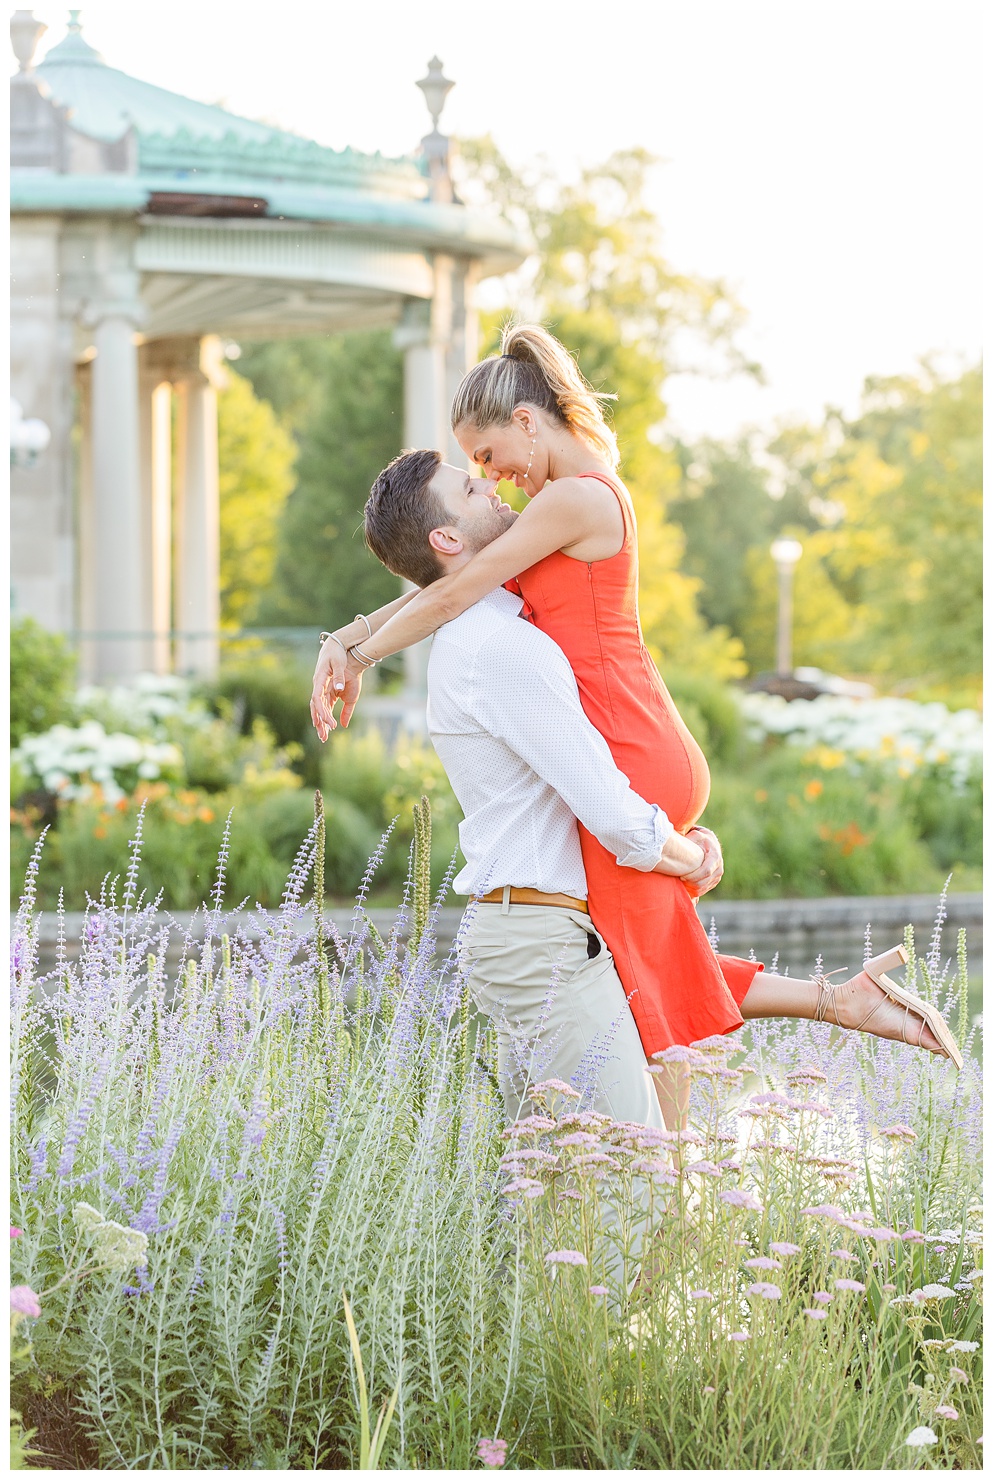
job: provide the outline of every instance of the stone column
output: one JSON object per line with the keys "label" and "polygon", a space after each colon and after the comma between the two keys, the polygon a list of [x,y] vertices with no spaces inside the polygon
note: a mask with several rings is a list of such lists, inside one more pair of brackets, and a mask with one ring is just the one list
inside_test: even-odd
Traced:
{"label": "stone column", "polygon": [[13,616],[29,615],[52,631],[71,631],[77,624],[75,525],[73,491],[73,395],[74,359],[72,322],[65,315],[60,287],[63,224],[58,217],[38,215],[13,217],[10,229],[11,304],[10,309],[10,394],[19,401],[25,418],[39,418],[50,428],[51,442],[31,466],[14,466],[10,470],[11,608]]}
{"label": "stone column", "polygon": [[171,666],[172,585],[172,391],[168,376],[168,369],[160,360],[155,342],[143,346],[140,357],[141,451],[143,486],[143,618],[145,630],[150,634],[145,646],[145,666],[159,674],[169,673]]}
{"label": "stone column", "polygon": [[[448,460],[449,450],[446,356],[451,324],[450,259],[445,258],[439,271],[437,259],[435,266],[436,298],[430,302],[408,301],[393,340],[404,352],[404,445],[406,449],[439,448]],[[426,670],[430,642],[426,641],[404,651],[404,692],[408,728],[423,732],[425,728]],[[409,582],[404,582],[404,590],[414,589]]]}
{"label": "stone column", "polygon": [[[87,359],[76,366],[76,400],[79,435],[77,447],[76,474],[77,501],[76,530],[78,557],[77,606],[75,625],[83,635],[97,631],[95,599],[96,571],[93,504],[92,436],[92,360]],[[81,682],[94,683],[97,677],[97,651],[93,639],[84,635],[80,641],[78,657],[79,665],[78,677]]]}
{"label": "stone column", "polygon": [[219,342],[212,335],[200,341],[197,368],[183,371],[177,387],[178,413],[175,555],[175,627],[181,635],[177,642],[177,672],[210,678],[217,673],[219,654],[220,601],[219,500],[217,430],[217,388],[224,383]]}
{"label": "stone column", "polygon": [[127,678],[141,671],[143,655],[140,633],[144,630],[142,588],[143,552],[141,507],[142,485],[139,456],[138,354],[135,339],[137,313],[128,304],[109,304],[97,310],[94,337],[96,354],[92,367],[92,447],[93,603],[96,632],[96,670],[101,678]]}
{"label": "stone column", "polygon": [[[479,329],[478,312],[475,305],[475,289],[478,278],[478,264],[469,259],[457,259],[453,265],[452,278],[452,311],[451,334],[446,353],[446,388],[447,404],[449,411],[459,385],[467,372],[479,359]],[[448,438],[448,460],[459,466],[471,467],[455,438],[450,426],[450,416],[446,416],[446,434]]]}

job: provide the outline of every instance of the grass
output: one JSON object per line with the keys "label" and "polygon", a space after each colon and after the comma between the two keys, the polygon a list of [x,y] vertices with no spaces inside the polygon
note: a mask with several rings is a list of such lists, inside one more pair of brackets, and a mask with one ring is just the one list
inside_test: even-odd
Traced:
{"label": "grass", "polygon": [[[38,1291],[42,1315],[25,1323],[31,1351],[15,1375],[14,1400],[48,1456],[115,1469],[357,1468],[385,1404],[379,1468],[466,1469],[480,1465],[479,1440],[506,1440],[508,1468],[890,1469],[979,1466],[979,1086],[963,947],[953,973],[940,971],[940,940],[910,966],[917,988],[943,1002],[967,1055],[962,1075],[924,1054],[820,1025],[753,1024],[750,1032],[683,1050],[693,1087],[688,1131],[673,1137],[592,1117],[569,1085],[534,1089],[535,1116],[507,1129],[496,1084],[492,1033],[475,1017],[456,959],[436,960],[429,889],[430,813],[419,808],[406,895],[391,934],[381,939],[363,913],[375,857],[345,937],[321,917],[324,820],[319,815],[291,873],[281,913],[253,940],[243,912],[222,913],[224,851],[202,943],[189,942],[175,990],[164,975],[166,931],[136,887],[140,832],[125,877],[88,911],[79,957],[37,981],[32,867],[14,936],[12,1218],[25,1232],[13,1243],[14,1280]],[[75,1206],[145,1235],[148,1252],[128,1270],[87,1267]],[[645,1230],[652,1274],[628,1296]],[[923,1449],[904,1443],[922,1425],[936,1435]],[[305,959],[292,922],[312,920]]]}

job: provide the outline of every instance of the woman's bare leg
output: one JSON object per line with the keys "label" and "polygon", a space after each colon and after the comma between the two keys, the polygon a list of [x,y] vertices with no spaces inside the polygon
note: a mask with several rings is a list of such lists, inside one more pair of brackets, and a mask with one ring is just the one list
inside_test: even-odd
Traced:
{"label": "woman's bare leg", "polygon": [[667,1129],[671,1131],[685,1128],[688,1112],[691,1080],[687,1064],[677,1062],[658,1066],[652,1075],[656,1093]]}
{"label": "woman's bare leg", "polygon": [[[871,1014],[862,1031],[900,1042],[907,1042],[908,1013],[906,1009],[894,1002],[862,971],[834,987],[832,1001],[825,1020],[846,1028],[855,1029]],[[744,1019],[784,1017],[815,1020],[822,990],[814,980],[781,976],[766,972],[757,972],[740,1007]],[[910,1022],[913,1028],[913,1045],[917,1045],[920,1033],[920,1047],[947,1057],[932,1032],[911,1013]]]}

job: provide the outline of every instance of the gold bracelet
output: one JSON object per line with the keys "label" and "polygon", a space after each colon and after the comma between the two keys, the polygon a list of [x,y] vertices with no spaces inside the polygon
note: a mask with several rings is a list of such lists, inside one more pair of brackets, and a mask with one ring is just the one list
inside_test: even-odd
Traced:
{"label": "gold bracelet", "polygon": [[360,613],[357,613],[353,620],[362,622],[365,624],[369,638],[373,637],[373,630],[368,617]]}

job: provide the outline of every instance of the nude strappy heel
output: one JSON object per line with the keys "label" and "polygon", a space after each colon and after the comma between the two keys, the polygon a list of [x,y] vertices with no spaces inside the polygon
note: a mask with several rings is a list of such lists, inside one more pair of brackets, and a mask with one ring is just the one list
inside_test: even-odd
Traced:
{"label": "nude strappy heel", "polygon": [[[904,946],[897,946],[863,963],[862,970],[891,1000],[905,1009],[903,1041],[909,1045],[923,1047],[923,1034],[926,1026],[948,1056],[959,1070],[963,1067],[963,1060],[957,1044],[946,1023],[935,1007],[895,983],[885,974],[887,969],[906,964],[908,958]],[[816,1021],[828,1021],[827,1013],[834,1007],[834,1020],[841,1027],[834,995],[839,983],[830,983],[824,975],[814,977],[820,992],[814,1015]],[[876,1002],[856,1026],[854,1030],[864,1030],[882,1002]],[[907,1034],[911,1027],[911,1014],[921,1021],[916,1040]]]}

